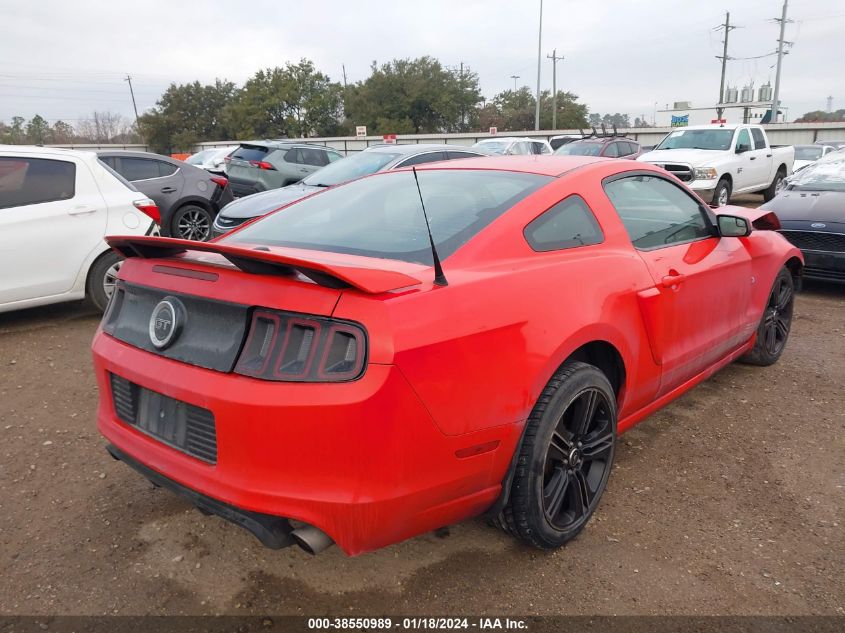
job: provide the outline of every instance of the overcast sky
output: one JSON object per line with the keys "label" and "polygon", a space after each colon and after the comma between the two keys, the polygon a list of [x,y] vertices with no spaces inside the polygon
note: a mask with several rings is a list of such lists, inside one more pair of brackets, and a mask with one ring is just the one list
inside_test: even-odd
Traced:
{"label": "overcast sky", "polygon": [[[486,98],[515,84],[536,86],[539,0],[504,1],[438,0],[343,1],[225,0],[97,0],[0,0],[0,120],[38,113],[52,121],[60,118],[73,123],[98,108],[133,115],[125,73],[131,73],[140,112],[151,107],[169,83],[225,78],[240,84],[257,70],[306,57],[334,80],[341,81],[343,63],[350,82],[365,79],[372,61],[431,55],[449,66],[467,65],[479,74]],[[713,30],[730,10],[732,23],[742,27],[731,32],[729,55],[739,58],[764,55],[775,51],[782,0],[724,0],[717,2],[678,0],[544,0],[542,86],[551,89],[551,62],[544,57],[555,49],[566,58],[558,64],[558,87],[576,93],[592,112],[653,116],[654,107],[677,101],[691,101],[696,106],[712,105],[718,94],[722,32]],[[792,0],[785,40],[795,42],[784,62],[781,96],[790,120],[808,110],[825,109],[827,96],[834,96],[833,109],[845,107],[845,2],[826,0]],[[739,87],[752,80],[757,86],[774,77],[775,57],[729,61],[727,80]]]}

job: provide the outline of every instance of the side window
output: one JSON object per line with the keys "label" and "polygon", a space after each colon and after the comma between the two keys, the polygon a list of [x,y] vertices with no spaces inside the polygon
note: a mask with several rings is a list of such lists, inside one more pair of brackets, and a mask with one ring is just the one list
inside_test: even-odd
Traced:
{"label": "side window", "polygon": [[636,152],[632,143],[626,142],[618,142],[619,150],[619,156],[627,156]]}
{"label": "side window", "polygon": [[445,160],[445,153],[439,151],[437,152],[431,152],[417,155],[409,158],[400,163],[397,167],[403,167]]}
{"label": "side window", "polygon": [[110,168],[115,169],[116,165],[116,159],[113,157],[99,157],[99,160],[109,166]]}
{"label": "side window", "polygon": [[751,128],[751,133],[754,140],[754,149],[764,149],[767,147],[765,137],[762,130],[759,128]]}
{"label": "side window", "polygon": [[177,171],[178,167],[172,164],[161,161],[157,161],[159,169],[159,175],[162,177],[169,176],[173,174]]}
{"label": "side window", "polygon": [[297,151],[301,152],[302,162],[307,165],[323,167],[328,164],[325,151],[312,148],[301,148]]}
{"label": "side window", "polygon": [[541,252],[560,250],[602,243],[604,237],[594,215],[584,200],[579,195],[571,195],[548,210],[528,224],[524,230],[524,235],[528,243],[534,251]]}
{"label": "side window", "polygon": [[619,144],[615,142],[609,144],[602,155],[606,157],[617,157],[620,155],[619,150]]}
{"label": "side window", "polygon": [[460,159],[466,158],[479,157],[479,154],[469,152],[459,151],[451,151],[451,150],[446,153],[447,155],[447,160]]}
{"label": "side window", "polygon": [[0,157],[0,209],[70,199],[75,196],[75,183],[76,167],[74,163],[66,161],[30,158]]}
{"label": "side window", "polygon": [[646,250],[705,238],[712,235],[709,221],[699,203],[678,186],[660,177],[643,175],[637,175],[612,180],[604,185],[605,192],[612,203],[636,248]]}
{"label": "side window", "polygon": [[334,162],[343,158],[345,157],[341,154],[334,152],[326,152],[328,162]]}
{"label": "side window", "polygon": [[300,164],[304,164],[304,159],[299,148],[294,148],[286,151],[283,158],[285,162]]}
{"label": "side window", "polygon": [[160,172],[159,167],[160,161],[149,159],[121,157],[119,161],[117,171],[129,181],[137,181],[151,179],[160,177]]}
{"label": "side window", "polygon": [[740,148],[740,145],[745,145],[749,149],[753,148],[752,147],[750,136],[747,128],[742,128],[739,133],[737,140],[736,148]]}

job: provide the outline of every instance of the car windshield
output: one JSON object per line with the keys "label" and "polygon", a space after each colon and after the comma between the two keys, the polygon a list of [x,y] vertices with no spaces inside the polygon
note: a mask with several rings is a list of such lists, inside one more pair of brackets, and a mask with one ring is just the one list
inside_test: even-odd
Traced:
{"label": "car windshield", "polygon": [[670,133],[654,150],[684,149],[698,149],[723,151],[730,149],[733,134],[733,130],[727,129],[690,129],[686,130],[677,130]]}
{"label": "car windshield", "polygon": [[399,153],[377,152],[371,152],[363,151],[357,154],[336,161],[323,168],[302,180],[303,184],[310,186],[328,187],[369,175],[377,172],[390,162],[398,157]]}
{"label": "car windshield", "polygon": [[818,146],[795,146],[795,160],[816,160],[822,157],[823,148]]}
{"label": "car windshield", "polygon": [[790,178],[789,189],[821,191],[836,191],[845,192],[845,152],[835,152],[828,155],[796,173]]}
{"label": "car windshield", "polygon": [[493,154],[503,154],[507,151],[511,144],[511,141],[499,140],[495,140],[491,141],[480,141],[473,146],[482,149]]}
{"label": "car windshield", "polygon": [[592,142],[578,142],[576,141],[559,147],[554,154],[563,155],[596,156],[600,154],[602,147],[602,143]]}
{"label": "car windshield", "polygon": [[[361,179],[305,199],[266,217],[222,240],[229,244],[252,244],[291,247],[406,261],[432,265],[432,257],[426,226],[413,173],[398,171]],[[432,235],[440,257],[445,259],[520,200],[554,179],[543,175],[501,171],[444,169],[418,171],[418,178],[430,223]]]}
{"label": "car windshield", "polygon": [[210,149],[201,151],[190,156],[185,160],[186,163],[194,165],[198,165],[207,159],[210,158],[220,150],[217,149]]}

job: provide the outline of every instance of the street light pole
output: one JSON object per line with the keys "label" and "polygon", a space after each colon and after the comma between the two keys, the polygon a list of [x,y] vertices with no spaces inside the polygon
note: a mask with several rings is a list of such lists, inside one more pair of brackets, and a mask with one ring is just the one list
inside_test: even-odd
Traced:
{"label": "street light pole", "polygon": [[540,0],[540,11],[539,20],[538,43],[537,74],[536,100],[535,109],[535,131],[540,130],[540,101],[541,93],[540,89],[541,75],[542,45],[542,26],[543,4],[543,0]]}
{"label": "street light pole", "polygon": [[517,80],[521,77],[518,75],[511,75],[510,78],[512,78],[514,81],[514,92],[518,91],[517,90]]}

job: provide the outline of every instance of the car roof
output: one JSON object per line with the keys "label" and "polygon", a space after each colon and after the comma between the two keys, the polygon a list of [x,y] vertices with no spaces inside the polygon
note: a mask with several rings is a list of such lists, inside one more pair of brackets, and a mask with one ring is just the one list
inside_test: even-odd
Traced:
{"label": "car roof", "polygon": [[177,160],[168,156],[159,154],[153,152],[126,150],[97,150],[96,153],[99,156],[118,156],[142,158],[153,159],[160,159],[168,161],[172,161]]}
{"label": "car roof", "polygon": [[473,158],[419,165],[415,166],[417,170],[434,169],[465,169],[492,170],[531,173],[556,177],[574,169],[597,162],[605,162],[611,159],[587,156],[553,155],[535,155],[493,156]]}
{"label": "car roof", "polygon": [[285,148],[302,147],[339,151],[327,146],[316,143],[309,143],[306,141],[302,141],[283,139],[266,139],[262,140],[243,141],[238,146],[259,146],[277,149]]}
{"label": "car roof", "polygon": [[477,148],[473,148],[468,146],[441,144],[430,144],[420,143],[418,144],[381,144],[368,147],[365,151],[373,153],[388,153],[408,155],[433,151],[463,151],[478,152]]}
{"label": "car roof", "polygon": [[8,145],[0,144],[0,155],[5,154],[30,154],[48,156],[73,156],[81,159],[90,160],[96,160],[96,153],[91,150],[85,150],[66,148],[49,147],[33,145]]}

